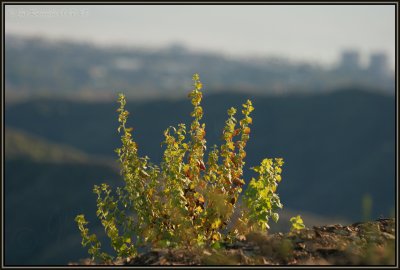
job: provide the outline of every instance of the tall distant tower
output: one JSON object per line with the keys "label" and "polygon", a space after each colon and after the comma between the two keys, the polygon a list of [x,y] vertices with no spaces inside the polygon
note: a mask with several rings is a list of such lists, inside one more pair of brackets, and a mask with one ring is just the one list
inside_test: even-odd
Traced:
{"label": "tall distant tower", "polygon": [[355,50],[347,50],[342,52],[339,67],[340,69],[350,71],[355,71],[360,69],[360,59],[359,52]]}
{"label": "tall distant tower", "polygon": [[387,54],[380,52],[378,53],[371,54],[370,59],[369,65],[368,69],[370,73],[382,77],[380,76],[385,76],[389,73],[388,62]]}

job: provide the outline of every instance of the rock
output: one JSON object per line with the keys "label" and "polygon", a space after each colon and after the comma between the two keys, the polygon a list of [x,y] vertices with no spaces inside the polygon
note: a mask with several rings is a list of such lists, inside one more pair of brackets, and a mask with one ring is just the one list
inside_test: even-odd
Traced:
{"label": "rock", "polygon": [[[388,265],[396,258],[393,243],[395,236],[395,219],[382,219],[374,222],[356,223],[348,226],[332,225],[309,228],[295,234],[285,233],[280,233],[268,235],[254,233],[229,244],[222,244],[222,248],[215,250],[195,248],[191,249],[186,248],[176,249],[159,249],[150,251],[130,260],[115,260],[111,265],[211,265],[257,265],[261,264],[268,265],[325,265],[329,264],[336,265],[360,265],[364,264],[371,265]],[[68,265],[94,265],[96,264],[87,258],[76,263],[71,263]],[[373,256],[365,255],[373,252]],[[375,248],[379,248],[379,252],[376,252]]]}
{"label": "rock", "polygon": [[305,244],[303,243],[298,243],[297,246],[299,249],[305,249]]}
{"label": "rock", "polygon": [[335,229],[333,232],[340,235],[345,236],[349,236],[350,234],[350,232],[348,230],[344,229]]}
{"label": "rock", "polygon": [[391,234],[384,232],[382,232],[382,236],[385,236],[383,237],[389,240],[395,240],[395,236]]}
{"label": "rock", "polygon": [[204,249],[203,254],[209,256],[213,254],[209,252],[210,251],[205,250]]}

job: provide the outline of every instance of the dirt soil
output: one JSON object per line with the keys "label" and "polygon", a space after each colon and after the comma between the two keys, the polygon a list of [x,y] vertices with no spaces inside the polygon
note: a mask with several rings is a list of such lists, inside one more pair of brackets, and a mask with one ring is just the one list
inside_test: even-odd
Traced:
{"label": "dirt soil", "polygon": [[[232,244],[227,244],[219,249],[156,249],[140,255],[132,260],[126,259],[117,259],[111,264],[116,265],[395,265],[395,248],[396,226],[395,219],[381,219],[372,222],[356,223],[348,226],[332,225],[308,228],[295,233],[278,233],[269,235],[258,233],[252,233]],[[77,263],[70,263],[70,265],[91,265],[96,264],[87,258]]]}

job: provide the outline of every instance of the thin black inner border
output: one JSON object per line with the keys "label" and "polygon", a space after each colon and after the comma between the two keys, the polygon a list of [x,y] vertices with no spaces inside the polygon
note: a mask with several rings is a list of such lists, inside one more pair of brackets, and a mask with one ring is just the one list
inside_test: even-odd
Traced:
{"label": "thin black inner border", "polygon": [[[253,1],[249,2],[239,1],[226,2],[196,1],[182,1],[172,2],[150,1],[144,2],[126,2],[122,1],[116,2],[103,1],[93,2],[77,2],[73,1],[61,2],[41,1],[43,2],[14,2],[12,1],[2,2],[2,15],[3,19],[2,36],[2,90],[2,135],[2,190],[2,231],[1,235],[2,255],[1,263],[2,267],[13,268],[50,268],[48,267],[64,268],[69,266],[51,265],[24,266],[20,265],[6,266],[4,263],[5,257],[4,238],[5,240],[4,227],[5,218],[4,214],[5,196],[4,190],[5,174],[5,151],[4,153],[5,139],[4,133],[5,125],[5,36],[5,9],[6,5],[57,5],[55,6],[64,5],[394,5],[395,7],[395,88],[395,104],[396,108],[395,123],[395,194],[396,198],[395,211],[396,216],[395,219],[396,228],[398,228],[398,223],[397,219],[398,215],[398,187],[397,183],[398,177],[398,164],[397,160],[398,148],[398,127],[397,123],[398,107],[398,55],[398,2],[389,1],[375,2],[377,1],[343,2],[338,1],[330,2],[309,1],[307,2],[296,2],[292,1],[288,2],[273,2]],[[395,233],[396,237],[395,253],[396,252],[395,268],[397,268],[398,262],[398,229]],[[279,266],[279,268],[287,267],[306,268],[320,268],[320,266],[310,265],[308,266]],[[344,266],[327,266],[330,268],[347,267],[354,268],[359,266],[342,265]],[[364,266],[371,268],[393,268],[393,266],[377,266]],[[184,267],[209,268],[213,266],[177,266]],[[219,268],[244,267],[242,266],[217,266]],[[270,266],[251,266],[251,268],[265,268]],[[146,266],[146,268],[163,268],[159,266],[157,267],[151,266]],[[101,268],[114,267],[116,266],[101,266]],[[87,267],[100,267],[98,266],[84,266]],[[134,266],[123,266],[126,267],[132,267],[139,268]],[[248,268],[250,265],[246,265]]]}

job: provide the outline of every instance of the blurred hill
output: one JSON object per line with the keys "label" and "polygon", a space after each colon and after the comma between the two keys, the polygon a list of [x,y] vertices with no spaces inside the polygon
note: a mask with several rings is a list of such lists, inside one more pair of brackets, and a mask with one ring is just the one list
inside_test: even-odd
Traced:
{"label": "blurred hill", "polygon": [[88,162],[90,158],[86,154],[70,147],[50,143],[42,139],[8,127],[5,127],[5,140],[7,143],[5,147],[5,156],[9,159],[16,159],[21,158],[44,162],[66,163],[71,162]]}
{"label": "blurred hill", "polygon": [[[345,218],[355,222],[362,218],[361,204],[362,198],[365,194],[371,195],[373,202],[372,216],[388,216],[394,207],[395,194],[394,190],[395,180],[395,101],[393,97],[361,91],[353,90],[331,92],[330,94],[306,95],[295,95],[283,97],[266,97],[250,95],[230,94],[209,95],[204,98],[204,106],[208,145],[219,144],[227,109],[232,106],[238,107],[248,98],[252,99],[255,109],[253,116],[254,121],[250,140],[247,147],[246,168],[257,165],[264,157],[283,157],[285,161],[283,179],[279,191],[286,208],[306,211],[325,216]],[[70,146],[92,155],[108,156],[115,159],[114,149],[120,144],[116,129],[118,124],[117,119],[116,102],[91,103],[41,99],[7,106],[5,112],[6,125],[35,135],[50,141]],[[134,126],[134,137],[139,146],[139,154],[149,156],[153,162],[159,163],[162,151],[160,144],[163,139],[162,131],[171,125],[182,123],[189,124],[191,107],[189,100],[136,102],[128,99],[127,108],[130,112],[129,125]],[[252,172],[246,170],[244,175],[248,178],[252,177]]]}
{"label": "blurred hill", "polygon": [[72,147],[58,143],[53,143],[29,133],[9,127],[5,127],[5,155],[9,160],[22,159],[30,160],[35,162],[52,163],[72,163],[93,164],[117,167],[114,160],[108,157],[106,157],[91,155],[85,153]]}
{"label": "blurred hill", "polygon": [[[95,221],[96,201],[91,191],[94,185],[105,181],[113,183],[118,177],[117,165],[112,159],[89,155],[71,147],[50,142],[25,132],[6,127],[5,132],[5,232],[5,263],[15,265],[50,264],[63,264],[71,256],[75,257],[86,256],[86,252],[80,248],[80,237],[73,220],[78,213],[85,212]],[[101,224],[94,222],[94,226],[100,228]]]}
{"label": "blurred hill", "polygon": [[112,99],[114,89],[121,89],[129,96],[138,99],[161,98],[183,98],[187,92],[185,85],[190,85],[192,73],[199,73],[207,86],[208,93],[218,93],[228,89],[232,91],[258,93],[263,95],[312,92],[326,92],[345,87],[356,86],[364,90],[377,91],[393,95],[395,87],[395,79],[394,72],[389,70],[383,54],[371,55],[372,66],[362,68],[358,62],[358,54],[354,52],[342,52],[342,59],[337,66],[327,67],[314,63],[301,62],[297,63],[284,58],[273,57],[241,58],[228,57],[212,53],[192,51],[178,44],[159,50],[121,46],[117,47],[102,47],[87,43],[78,43],[67,41],[54,41],[41,38],[30,38],[8,34],[5,38],[5,87],[8,102],[37,95],[48,96],[59,96],[91,100]]}

